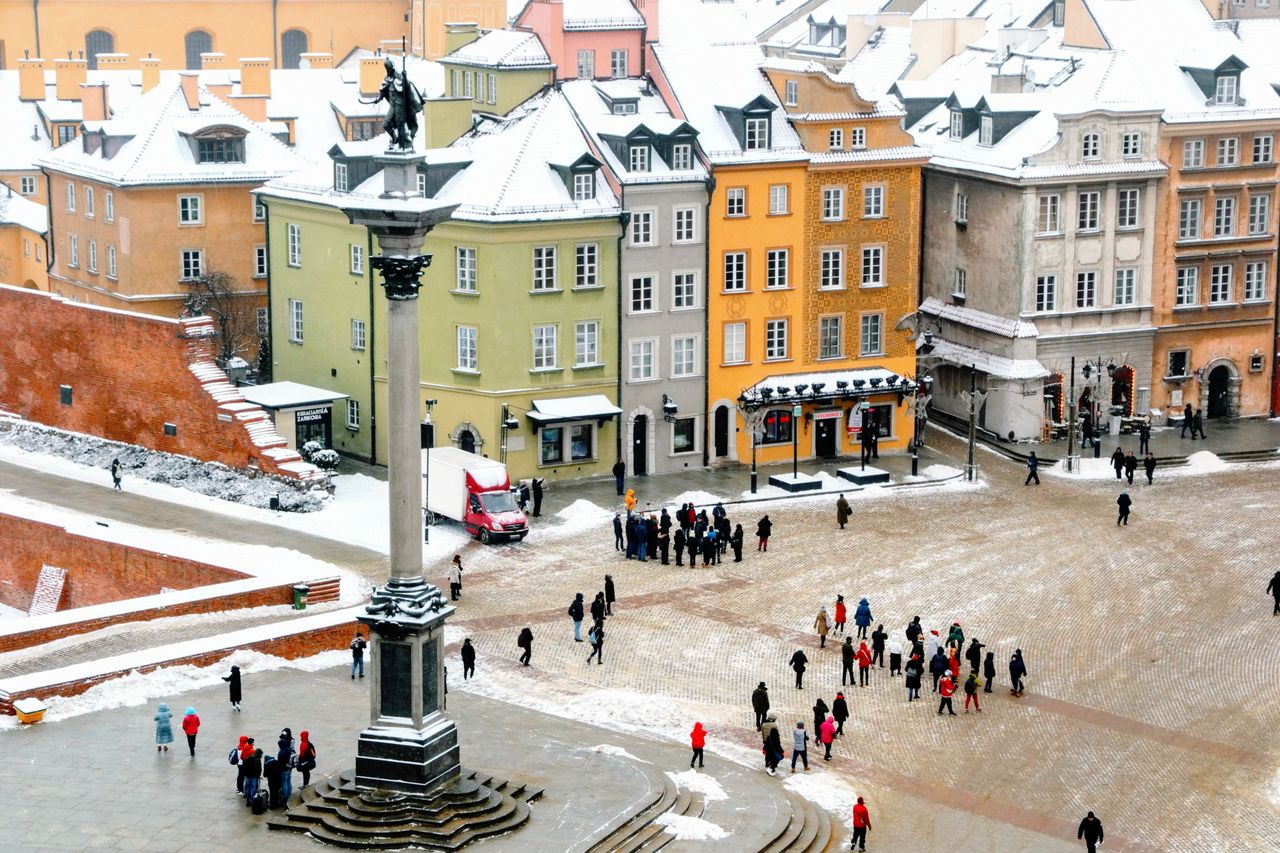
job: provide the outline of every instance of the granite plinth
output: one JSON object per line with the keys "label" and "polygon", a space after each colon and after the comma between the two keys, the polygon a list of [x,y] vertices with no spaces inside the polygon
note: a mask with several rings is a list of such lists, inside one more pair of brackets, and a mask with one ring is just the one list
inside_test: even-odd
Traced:
{"label": "granite plinth", "polygon": [[779,487],[789,492],[815,491],[822,489],[823,481],[818,477],[801,473],[795,476],[790,474],[769,476],[768,485]]}
{"label": "granite plinth", "polygon": [[866,466],[865,469],[859,466],[853,466],[838,469],[836,473],[841,478],[859,485],[865,485],[890,482],[890,472],[871,466]]}

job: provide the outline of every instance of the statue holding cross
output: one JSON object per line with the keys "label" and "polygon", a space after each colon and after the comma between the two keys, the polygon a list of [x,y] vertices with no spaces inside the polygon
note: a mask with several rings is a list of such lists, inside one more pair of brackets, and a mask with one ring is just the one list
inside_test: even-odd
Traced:
{"label": "statue holding cross", "polygon": [[384,63],[386,74],[375,104],[386,99],[389,107],[384,123],[384,130],[390,137],[389,150],[412,151],[414,137],[418,129],[418,113],[423,109],[423,95],[408,78],[404,68],[397,72],[390,57]]}

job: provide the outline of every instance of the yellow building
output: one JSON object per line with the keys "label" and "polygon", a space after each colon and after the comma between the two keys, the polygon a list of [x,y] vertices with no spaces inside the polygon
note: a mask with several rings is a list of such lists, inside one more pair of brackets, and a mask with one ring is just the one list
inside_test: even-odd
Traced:
{"label": "yellow building", "polygon": [[45,266],[46,253],[47,211],[45,206],[32,201],[6,187],[0,187],[0,283],[12,284],[35,290],[49,290]]}

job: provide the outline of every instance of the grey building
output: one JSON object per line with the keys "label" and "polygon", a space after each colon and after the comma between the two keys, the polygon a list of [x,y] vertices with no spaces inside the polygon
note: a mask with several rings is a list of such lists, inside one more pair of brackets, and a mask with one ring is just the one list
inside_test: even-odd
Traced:
{"label": "grey building", "polygon": [[696,129],[671,115],[659,93],[645,80],[621,79],[606,81],[574,81],[563,84],[563,90],[604,166],[606,177],[621,200],[626,228],[620,251],[620,372],[619,405],[623,411],[620,433],[621,452],[630,475],[645,475],[701,467],[705,458],[707,364],[706,265],[707,242],[708,174],[699,157]]}

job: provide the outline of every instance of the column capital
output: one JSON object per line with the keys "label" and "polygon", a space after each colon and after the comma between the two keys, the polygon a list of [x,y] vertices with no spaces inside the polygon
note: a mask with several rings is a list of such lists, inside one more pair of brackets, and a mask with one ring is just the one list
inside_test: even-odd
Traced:
{"label": "column capital", "polygon": [[416,300],[421,283],[419,278],[423,270],[430,265],[431,255],[421,255],[404,257],[380,255],[370,258],[371,266],[382,274],[384,291],[387,298],[394,301]]}

